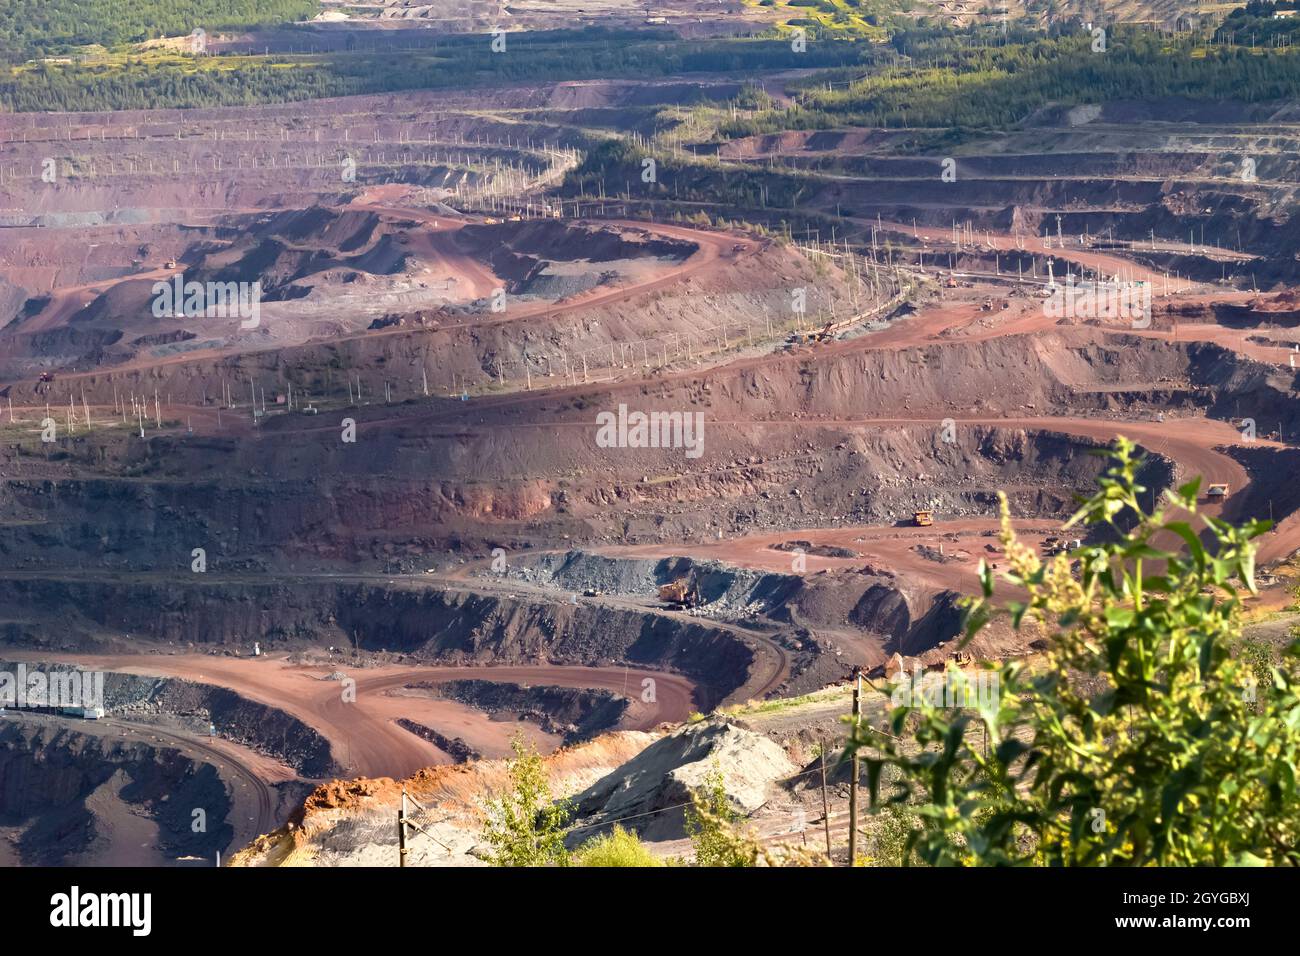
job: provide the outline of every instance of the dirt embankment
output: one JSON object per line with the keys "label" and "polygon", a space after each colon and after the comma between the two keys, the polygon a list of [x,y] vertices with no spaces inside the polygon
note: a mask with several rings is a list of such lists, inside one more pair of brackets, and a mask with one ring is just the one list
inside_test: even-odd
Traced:
{"label": "dirt embankment", "polygon": [[1193,381],[1205,390],[1209,403],[1207,412],[1214,417],[1236,422],[1243,418],[1254,418],[1260,438],[1275,430],[1291,438],[1300,433],[1300,403],[1296,399],[1300,392],[1300,370],[1254,361],[1213,344],[1194,344],[1189,348],[1194,360],[1192,369]]}
{"label": "dirt embankment", "polygon": [[791,662],[792,681],[787,691],[796,692],[845,678],[854,665],[876,666],[896,650],[907,655],[921,655],[956,637],[962,628],[957,592],[870,565],[840,566],[825,573],[805,574],[792,568],[806,562],[806,555],[819,550],[837,552],[841,562],[850,561],[847,548],[810,547],[803,555],[788,551],[791,570],[787,573],[758,570],[716,560],[699,560],[683,556],[656,558],[602,555],[579,551],[514,558],[500,573],[506,578],[578,591],[624,596],[643,602],[653,600],[660,585],[682,581],[691,587],[696,604],[689,612],[703,619],[743,622],[782,646]]}
{"label": "dirt embankment", "polygon": [[1300,325],[1300,291],[1289,290],[1270,296],[1260,296],[1243,303],[1223,303],[1214,309],[1215,316],[1220,323],[1240,328],[1278,327],[1293,328]]}
{"label": "dirt embankment", "polygon": [[[101,436],[66,440],[53,449],[10,446],[0,457],[9,480],[0,493],[0,562],[20,569],[72,563],[92,552],[108,567],[159,569],[188,567],[194,547],[206,549],[210,569],[272,570],[288,555],[312,561],[418,562],[435,549],[569,541],[633,543],[851,522],[885,524],[928,506],[950,515],[991,514],[995,489],[1007,489],[1019,515],[1059,514],[1071,505],[1071,490],[1091,486],[1097,465],[1078,440],[995,425],[1005,415],[1126,412],[1154,417],[1153,404],[1170,399],[1226,417],[1245,415],[1294,424],[1293,371],[1250,362],[1223,348],[1190,342],[1172,349],[1150,338],[1097,342],[1095,330],[1075,329],[1046,336],[857,353],[847,351],[720,371],[708,377],[515,401],[435,402],[356,410],[358,443],[343,443],[333,414],[268,423],[258,439],[171,436],[123,444]],[[620,406],[702,414],[705,434],[699,458],[687,458],[681,449],[598,447],[596,414]],[[872,423],[901,403],[907,421]],[[1012,392],[989,385],[1010,378],[1025,386]]]}
{"label": "dirt embankment", "polygon": [[[402,784],[422,806],[436,808],[435,814],[423,816],[433,839],[415,833],[410,840],[411,866],[473,866],[485,864],[482,834],[484,801],[501,796],[510,785],[505,760],[480,760],[461,765],[427,768],[400,782],[388,778],[333,781],[316,788],[287,825],[257,840],[230,859],[231,866],[320,865],[397,865],[397,840],[394,825]],[[657,735],[636,730],[605,734],[543,757],[543,767],[555,797],[574,795],[617,768],[654,741]]]}
{"label": "dirt embankment", "polygon": [[[1252,402],[1250,382],[1230,378],[1247,364],[1228,351],[1140,338],[1118,339],[1088,328],[1061,328],[1045,334],[867,350],[872,338],[760,363],[743,361],[709,374],[543,396],[463,402],[438,399],[271,420],[252,437],[155,435],[145,442],[121,442],[99,433],[62,439],[52,447],[23,445],[0,454],[9,481],[0,504],[13,520],[0,529],[0,550],[31,564],[42,560],[64,535],[76,551],[94,550],[112,564],[203,547],[232,560],[283,550],[354,559],[378,530],[385,548],[426,550],[476,525],[578,538],[604,516],[617,515],[598,531],[633,541],[699,528],[698,511],[722,498],[764,511],[763,493],[782,498],[780,511],[810,512],[808,494],[831,500],[817,509],[828,516],[858,511],[895,482],[944,487],[949,471],[960,474],[971,438],[959,427],[957,441],[934,448],[873,448],[871,472],[828,463],[846,458],[840,442],[863,443],[824,419],[867,419],[889,414],[934,419],[936,435],[944,418],[1035,413],[1141,413],[1178,403],[1192,411],[1217,397]],[[622,403],[639,410],[697,411],[705,416],[707,438],[702,457],[686,460],[679,450],[597,448],[595,416]],[[807,420],[804,446],[775,441],[761,423],[779,410]],[[340,420],[346,415],[359,423],[356,445],[342,443]],[[621,513],[643,501],[659,508],[655,521]],[[420,371],[394,352],[388,361],[418,377]],[[725,532],[734,519],[726,510],[712,518]],[[869,508],[880,519],[895,502],[883,501]],[[1013,392],[993,386],[1010,378],[1022,385]],[[67,403],[62,381],[54,382],[54,398]],[[812,514],[794,514],[794,522],[809,524]],[[220,390],[219,375],[208,392],[210,401]],[[540,518],[550,527],[523,527]]]}
{"label": "dirt embankment", "polygon": [[1246,468],[1250,476],[1250,484],[1243,492],[1243,498],[1238,507],[1240,514],[1279,522],[1300,510],[1300,481],[1295,480],[1300,468],[1300,448],[1288,448],[1252,447],[1248,445],[1241,445],[1230,449],[1229,453]]}
{"label": "dirt embankment", "polygon": [[571,837],[576,841],[608,829],[616,821],[631,819],[624,825],[649,840],[683,836],[684,807],[689,805],[693,795],[708,786],[711,773],[722,775],[729,805],[744,816],[752,813],[767,802],[777,782],[794,774],[797,769],[780,746],[766,738],[719,719],[685,725],[647,747],[641,753],[573,798],[580,831]]}
{"label": "dirt embankment", "polygon": [[465,665],[548,663],[595,666],[623,663],[679,673],[697,682],[698,706],[707,710],[746,682],[755,652],[733,632],[705,621],[688,621],[631,608],[519,598],[431,588],[419,582],[407,582],[405,588],[346,584],[326,579],[320,583],[214,581],[197,574],[187,578],[98,580],[25,577],[0,583],[0,596],[10,611],[3,635],[8,642],[50,650],[132,650],[142,640],[175,645],[223,646],[235,653],[251,654],[253,639],[261,640],[262,650],[328,645],[399,654],[418,662]]}
{"label": "dirt embankment", "polygon": [[409,685],[413,687],[432,690],[439,694],[488,712],[495,719],[529,719],[538,721],[546,732],[562,735],[566,745],[593,737],[618,725],[628,707],[628,699],[610,691],[548,686],[525,686],[513,683],[468,679]]}
{"label": "dirt embankment", "polygon": [[430,727],[408,718],[397,718],[396,723],[405,729],[431,743],[450,756],[454,762],[459,764],[482,759],[482,754],[474,749],[460,737],[450,738]]}
{"label": "dirt embankment", "polygon": [[[1297,168],[1288,104],[1224,105],[1165,100],[1089,107],[1044,109],[1018,132],[966,138],[956,165],[961,195],[935,198],[943,151],[931,147],[921,156],[905,133],[854,130],[796,131],[737,139],[719,147],[722,158],[750,163],[749,174],[769,182],[773,191],[795,171],[822,184],[814,201],[829,211],[949,227],[953,221],[970,223],[976,228],[1052,234],[1060,217],[1065,235],[1111,236],[1140,245],[1151,236],[1188,238],[1194,231],[1202,244],[1247,251],[1263,257],[1245,269],[1228,264],[1227,273],[1245,281],[1288,283],[1294,276],[1293,252],[1300,221],[1290,213]],[[1224,258],[1198,254],[1154,259],[1181,273],[1219,279]],[[1174,115],[1185,121],[1163,126]],[[1243,177],[1247,162],[1255,175]]]}
{"label": "dirt embankment", "polygon": [[501,577],[549,586],[565,591],[623,595],[648,600],[655,596],[660,586],[671,582],[688,581],[695,594],[693,603],[700,612],[717,619],[737,619],[768,612],[782,603],[802,582],[798,576],[757,572],[715,561],[696,561],[686,556],[654,559],[611,557],[579,550],[571,550],[565,553],[551,552],[534,555],[523,554],[508,560],[500,571],[483,571],[485,578]]}
{"label": "dirt embankment", "polygon": [[177,719],[201,735],[213,728],[220,736],[282,761],[308,777],[324,777],[339,771],[326,739],[302,721],[282,711],[243,697],[225,688],[173,678],[159,678],[113,673],[105,677],[105,704],[113,713],[131,719],[168,717]]}
{"label": "dirt embankment", "polygon": [[[203,417],[212,419],[225,391],[242,407],[255,386],[271,398],[293,391],[333,405],[352,402],[359,382],[366,404],[386,394],[394,401],[507,388],[514,390],[622,376],[631,367],[689,364],[702,354],[732,348],[790,322],[792,289],[804,289],[808,315],[849,314],[856,294],[840,270],[783,245],[737,233],[702,232],[675,226],[627,223],[531,221],[475,226],[424,211],[416,222],[386,210],[379,224],[357,211],[336,214],[308,240],[287,239],[297,223],[285,214],[264,225],[249,216],[251,235],[232,244],[200,243],[181,265],[186,280],[263,282],[261,324],[242,330],[242,316],[154,317],[152,285],[176,271],[163,268],[73,300],[71,291],[9,331],[10,343],[59,373],[53,388],[41,386],[29,372],[5,387],[17,406],[67,400],[67,389],[101,407],[114,407],[116,395],[161,393],[165,402],[207,408]],[[145,345],[178,332],[187,333],[182,342]],[[227,421],[241,421],[247,412],[226,411]]]}
{"label": "dirt embankment", "polygon": [[225,821],[231,807],[225,787],[213,766],[192,760],[173,749],[71,729],[52,719],[10,716],[0,723],[0,862],[16,865],[165,865],[185,855],[210,859],[230,842],[233,828]]}
{"label": "dirt embankment", "polygon": [[[393,475],[369,478],[342,473],[281,448],[303,468],[320,476],[306,481],[255,477],[204,484],[200,492],[160,475],[152,480],[14,478],[0,497],[14,520],[0,529],[0,562],[27,569],[76,562],[80,554],[95,553],[107,568],[160,571],[189,568],[194,547],[204,547],[210,571],[273,570],[289,555],[325,566],[332,560],[403,561],[416,571],[436,549],[491,541],[512,548],[529,531],[533,540],[615,541],[629,543],[781,527],[809,527],[837,517],[863,523],[889,522],[917,507],[940,506],[949,513],[988,513],[994,488],[1007,488],[1023,513],[1051,513],[1069,505],[1069,497],[1043,478],[1064,478],[1070,488],[1091,479],[1074,441],[1021,431],[959,425],[953,444],[935,440],[944,427],[937,418],[933,425],[813,424],[803,445],[778,440],[789,429],[757,423],[705,422],[712,435],[699,465],[657,450],[612,453],[594,446],[595,426],[563,425],[558,435],[568,444],[569,475],[483,483],[455,475],[444,480]],[[504,466],[531,453],[557,459],[556,432],[541,428],[456,440],[386,441],[366,452],[370,460],[402,459],[404,450],[460,471],[446,456]],[[1015,465],[1035,467],[1032,476]]]}
{"label": "dirt embankment", "polygon": [[[117,672],[105,672],[103,680],[103,706],[112,716],[135,722],[149,722],[172,726],[179,725],[200,739],[214,730],[220,737],[281,761],[307,777],[322,777],[339,771],[327,741],[317,732],[298,719],[278,709],[246,698],[226,688],[177,678],[149,677]],[[67,664],[40,665],[41,672],[68,670]],[[0,660],[0,671],[15,672],[17,665]]]}
{"label": "dirt embankment", "polygon": [[657,236],[651,231],[633,233],[623,228],[596,225],[586,226],[568,222],[544,219],[517,224],[509,223],[466,226],[456,234],[456,246],[486,261],[499,256],[502,264],[525,259],[534,262],[583,260],[596,263],[645,258],[653,258],[684,262],[699,250],[699,244],[668,236]]}

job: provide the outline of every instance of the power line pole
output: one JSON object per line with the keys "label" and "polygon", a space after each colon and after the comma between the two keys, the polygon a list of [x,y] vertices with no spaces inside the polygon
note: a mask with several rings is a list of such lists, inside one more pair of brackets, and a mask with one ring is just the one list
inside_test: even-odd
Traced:
{"label": "power line pole", "polygon": [[[848,866],[853,868],[857,855],[858,833],[858,793],[859,759],[856,745],[851,758],[849,841],[849,855]],[[855,745],[861,715],[861,675],[859,667],[855,667],[853,671],[854,686],[852,708],[852,720]]]}
{"label": "power line pole", "polygon": [[823,814],[824,828],[828,862],[832,856],[832,849],[829,816],[829,806],[825,762],[825,741],[824,738],[821,742],[820,762],[821,778],[821,790],[823,801]]}
{"label": "power line pole", "polygon": [[408,851],[406,839],[407,795],[405,787],[402,788],[398,820],[399,840],[399,867],[406,867],[407,863]]}

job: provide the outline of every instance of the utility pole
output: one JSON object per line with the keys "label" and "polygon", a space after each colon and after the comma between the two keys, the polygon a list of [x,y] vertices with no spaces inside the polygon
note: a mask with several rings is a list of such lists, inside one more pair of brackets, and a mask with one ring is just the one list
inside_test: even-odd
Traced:
{"label": "utility pole", "polygon": [[402,787],[401,800],[398,819],[399,841],[399,867],[406,867],[407,863],[408,851],[406,844],[407,795],[405,786]]}
{"label": "utility pole", "polygon": [[829,818],[829,806],[827,786],[825,751],[826,746],[824,738],[821,742],[820,754],[821,790],[823,801],[823,814],[824,828],[828,862],[832,857],[832,849]]}
{"label": "utility pole", "polygon": [[[851,759],[849,839],[849,855],[848,866],[853,867],[856,859],[858,839],[858,793],[859,759],[855,745]],[[854,681],[852,711],[853,734],[855,743],[861,715],[861,669],[855,666],[852,677]]]}

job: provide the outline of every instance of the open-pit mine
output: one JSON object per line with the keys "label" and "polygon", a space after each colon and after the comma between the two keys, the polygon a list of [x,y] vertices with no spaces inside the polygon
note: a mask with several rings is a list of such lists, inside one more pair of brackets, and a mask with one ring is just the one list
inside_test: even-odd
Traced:
{"label": "open-pit mine", "polygon": [[[966,642],[968,600],[1008,564],[998,492],[1022,545],[1066,557],[1105,542],[1105,527],[1066,524],[1108,469],[1104,453],[1121,435],[1138,445],[1143,505],[1199,477],[1195,546],[1207,520],[1272,522],[1257,539],[1258,590],[1244,599],[1248,634],[1279,647],[1291,630],[1300,534],[1300,288],[1296,266],[1300,128],[1293,99],[1186,89],[1006,97],[1012,120],[941,114],[983,102],[966,58],[1091,31],[1023,4],[994,17],[944,3],[895,14],[857,4],[705,3],[339,4],[325,0],[305,20],[177,32],[89,51],[86,67],[30,56],[55,77],[39,109],[19,66],[0,123],[0,673],[102,675],[103,697],[89,706],[50,700],[0,710],[0,865],[399,865],[404,865],[477,866],[493,860],[483,823],[518,754],[536,749],[555,796],[571,796],[569,849],[625,820],[656,857],[692,857],[684,809],[714,771],[764,847],[792,840],[846,862],[851,772],[841,761],[852,686],[909,672],[1036,663],[1045,640],[999,617]],[[1188,57],[1243,41],[1177,10],[1134,4],[1105,12],[1114,48],[1154,35]],[[170,70],[175,59],[212,85],[88,108],[58,85],[86,70]],[[213,74],[313,73],[328,62],[347,80],[236,100]],[[511,70],[418,82],[430,58],[517,57]],[[948,70],[961,82],[936,103],[895,99],[911,74]],[[551,30],[574,44],[571,63],[545,60]],[[871,690],[862,711],[882,727],[890,698]],[[352,87],[376,59],[390,64],[384,84]],[[1259,70],[1295,55],[1259,47]]]}

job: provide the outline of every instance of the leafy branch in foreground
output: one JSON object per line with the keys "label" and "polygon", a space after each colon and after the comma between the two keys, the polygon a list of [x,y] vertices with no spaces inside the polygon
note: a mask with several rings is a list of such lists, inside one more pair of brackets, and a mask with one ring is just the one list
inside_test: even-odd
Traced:
{"label": "leafy branch in foreground", "polygon": [[[894,736],[915,725],[911,740],[896,739],[863,724],[851,740],[866,765],[873,806],[913,802],[923,825],[909,836],[909,849],[931,865],[1293,865],[1300,863],[1300,800],[1296,780],[1300,746],[1300,699],[1289,669],[1269,664],[1270,682],[1256,680],[1253,660],[1230,653],[1241,635],[1241,588],[1254,593],[1254,538],[1269,528],[1266,522],[1251,521],[1240,527],[1201,513],[1209,548],[1194,529],[1199,479],[1167,494],[1153,514],[1142,510],[1137,476],[1144,460],[1121,437],[1096,492],[1069,521],[1096,527],[1110,541],[1044,562],[1015,536],[1002,496],[1006,581],[1026,596],[1004,607],[1016,629],[1035,628],[1048,639],[1049,648],[1035,665],[1012,661],[999,668],[995,693],[961,698],[974,706],[945,710],[926,698],[895,709],[890,717]],[[982,566],[983,596],[968,607],[968,641],[993,618],[994,575]],[[880,793],[881,770],[892,765],[899,777],[887,796]],[[962,687],[967,677],[951,670],[947,678]]]}

